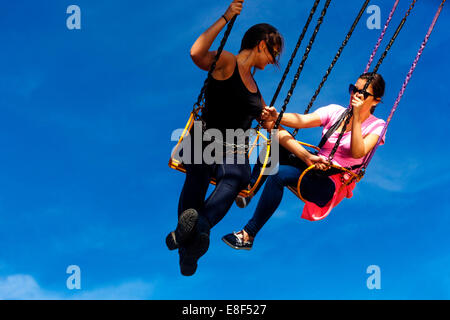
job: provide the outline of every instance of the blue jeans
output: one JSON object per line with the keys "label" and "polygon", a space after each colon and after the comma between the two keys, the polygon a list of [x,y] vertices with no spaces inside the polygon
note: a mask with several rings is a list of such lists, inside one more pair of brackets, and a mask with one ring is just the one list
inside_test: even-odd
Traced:
{"label": "blue jeans", "polygon": [[[290,165],[280,165],[278,173],[275,175],[269,176],[267,180],[253,216],[248,222],[244,229],[250,236],[255,237],[256,235],[277,209],[281,202],[285,186],[290,186],[297,187],[298,179],[302,172],[306,169],[306,164],[304,168],[295,167]],[[310,171],[304,177],[300,186],[303,198],[318,205],[318,206],[323,207],[331,200],[335,191],[335,186],[333,181],[326,175],[320,172]]]}
{"label": "blue jeans", "polygon": [[[205,216],[212,228],[226,215],[240,191],[246,188],[250,180],[251,168],[246,157],[246,164],[231,164],[224,162],[224,164],[193,164],[185,165],[186,171],[186,179],[180,196],[178,208],[178,216],[185,210],[191,208],[196,209],[200,215]],[[205,201],[205,197],[212,177],[216,179],[216,187],[209,197]]]}
{"label": "blue jeans", "polygon": [[[279,144],[279,165],[286,165],[293,164],[292,162],[294,161],[292,153],[285,148]],[[253,187],[257,180],[260,175],[263,165],[259,156],[258,155],[257,161],[252,170],[250,182],[251,187],[252,185]],[[252,194],[256,195],[270,174],[270,170],[266,169],[263,176],[262,176],[258,185]],[[263,154],[267,153],[265,147],[259,154]],[[272,169],[274,166],[272,163]],[[306,163],[305,166],[306,169]]]}

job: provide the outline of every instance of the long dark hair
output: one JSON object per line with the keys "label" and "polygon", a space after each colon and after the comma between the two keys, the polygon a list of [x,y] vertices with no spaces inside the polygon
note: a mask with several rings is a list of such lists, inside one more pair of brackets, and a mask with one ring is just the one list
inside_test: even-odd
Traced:
{"label": "long dark hair", "polygon": [[[362,79],[368,81],[371,79],[370,85],[372,86],[373,93],[375,99],[380,99],[384,96],[385,90],[385,82],[383,78],[380,74],[372,72],[368,72],[363,74],[359,76],[359,79]],[[373,114],[375,110],[376,106],[373,106],[371,110],[371,114]]]}
{"label": "long dark hair", "polygon": [[[265,23],[261,23],[253,26],[247,30],[242,39],[241,44],[240,52],[247,49],[252,49],[256,47],[261,41],[265,41],[267,45],[271,48],[279,47],[279,54],[283,50],[284,42],[283,38],[277,29],[269,24]],[[274,64],[278,66],[280,54],[275,59]]]}

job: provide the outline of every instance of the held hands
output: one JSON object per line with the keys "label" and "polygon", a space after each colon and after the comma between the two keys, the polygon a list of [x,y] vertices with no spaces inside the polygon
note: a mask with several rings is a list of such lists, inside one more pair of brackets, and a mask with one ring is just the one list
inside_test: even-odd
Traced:
{"label": "held hands", "polygon": [[278,117],[278,113],[275,107],[264,106],[261,116],[261,119],[264,121],[272,122],[276,121]]}
{"label": "held hands", "polygon": [[233,0],[233,1],[228,8],[223,16],[226,18],[227,22],[231,20],[235,15],[239,15],[241,13],[243,6],[243,4],[244,0]]}
{"label": "held hands", "polygon": [[330,164],[327,160],[321,157],[316,155],[310,154],[306,160],[305,158],[305,162],[308,166],[315,165],[315,169],[322,170],[326,170],[329,168]]}
{"label": "held hands", "polygon": [[[328,160],[322,157],[313,154],[309,152],[302,148],[305,151],[295,155],[297,155],[300,158],[309,166],[314,165],[315,169],[322,170],[327,170],[331,165]],[[268,122],[274,122],[278,119],[279,114],[275,108],[276,107],[264,106],[261,116],[261,120]]]}

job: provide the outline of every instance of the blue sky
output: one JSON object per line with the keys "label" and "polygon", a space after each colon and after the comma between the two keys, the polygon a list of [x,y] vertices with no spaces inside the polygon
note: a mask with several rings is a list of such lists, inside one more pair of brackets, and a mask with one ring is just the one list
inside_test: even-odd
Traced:
{"label": "blue sky", "polygon": [[[0,34],[3,44],[0,53],[0,145],[2,150],[0,179],[0,299],[450,299],[449,210],[450,173],[446,170],[446,161],[450,156],[445,137],[449,115],[448,76],[450,68],[445,55],[450,51],[449,8],[445,7],[388,131],[385,145],[380,148],[351,200],[346,200],[323,221],[309,222],[299,218],[302,204],[288,191],[278,211],[261,232],[251,252],[233,251],[219,239],[225,234],[240,229],[254,212],[256,200],[245,210],[233,206],[227,216],[212,230],[210,251],[200,260],[197,274],[189,278],[179,275],[178,254],[166,250],[164,236],[175,226],[178,197],[184,180],[183,174],[168,169],[167,162],[174,144],[170,139],[173,130],[183,127],[206,74],[195,66],[189,58],[189,48],[198,36],[225,11],[229,1],[174,1],[170,3],[143,1],[18,1],[1,3]],[[268,22],[277,27],[285,38],[286,48],[279,70],[270,66],[255,76],[266,102],[270,100],[312,5],[312,1],[247,1],[227,45],[227,50],[236,53],[245,30],[255,23]],[[333,0],[288,108],[291,112],[303,112],[361,6],[361,1]],[[386,97],[375,113],[378,117],[386,118],[440,1],[419,0],[397,41],[379,71],[387,82]],[[333,103],[345,105],[348,101],[347,87],[363,70],[380,32],[365,27],[370,14],[365,14],[313,108]],[[82,30],[68,30],[66,9],[71,3],[81,7]],[[70,264],[81,267],[81,290],[68,290],[66,269]],[[369,265],[378,265],[381,270],[381,290],[369,290],[366,285]],[[408,1],[401,1],[387,37],[391,36],[408,6]],[[394,1],[375,0],[370,3],[380,6],[383,24]],[[302,140],[318,143],[320,130],[312,129],[301,133]],[[276,106],[280,106],[292,78],[291,74]],[[306,44],[299,51],[298,63]]]}

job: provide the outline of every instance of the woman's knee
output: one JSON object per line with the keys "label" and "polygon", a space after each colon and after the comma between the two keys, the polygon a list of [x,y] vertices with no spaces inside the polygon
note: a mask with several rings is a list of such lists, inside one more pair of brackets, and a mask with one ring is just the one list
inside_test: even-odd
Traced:
{"label": "woman's knee", "polygon": [[250,182],[251,178],[251,170],[249,166],[233,165],[221,165],[220,172],[218,176],[218,180],[222,182],[231,186],[236,186],[236,185],[242,189],[246,188]]}
{"label": "woman's knee", "polygon": [[300,170],[294,167],[286,165],[280,165],[277,173],[273,175],[269,176],[268,180],[269,179],[274,183],[282,187],[294,184],[298,179],[300,175]]}
{"label": "woman's knee", "polygon": [[329,178],[325,177],[305,176],[301,184],[302,195],[303,195],[305,199],[316,204],[320,207],[325,206],[332,198],[334,194],[335,190],[335,186],[333,181]]}

